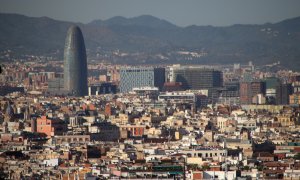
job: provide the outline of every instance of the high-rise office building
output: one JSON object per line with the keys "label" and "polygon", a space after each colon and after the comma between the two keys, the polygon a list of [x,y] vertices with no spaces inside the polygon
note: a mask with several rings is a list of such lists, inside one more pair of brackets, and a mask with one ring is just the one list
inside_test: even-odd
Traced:
{"label": "high-rise office building", "polygon": [[266,88],[266,103],[269,104],[276,104],[278,103],[277,96],[277,87],[281,85],[281,80],[279,78],[275,77],[268,77],[264,79],[265,84]]}
{"label": "high-rise office building", "polygon": [[171,76],[170,81],[173,82],[181,82],[184,89],[191,89],[195,90],[204,89],[218,88],[223,86],[223,75],[221,71],[216,70],[207,68],[197,67],[185,67],[177,66],[171,68]]}
{"label": "high-rise office building", "polygon": [[241,82],[240,85],[240,103],[243,104],[251,104],[252,102],[252,97],[251,86],[251,82]]}
{"label": "high-rise office building", "polygon": [[71,26],[68,31],[65,43],[64,56],[64,88],[68,93],[70,95],[79,96],[83,96],[88,94],[87,79],[87,62],[85,45],[83,36],[81,31],[79,27],[75,26]]}
{"label": "high-rise office building", "polygon": [[253,102],[253,97],[257,95],[261,95],[265,96],[266,89],[265,82],[259,81],[254,81],[252,82],[240,82],[240,103],[243,104],[252,104]]}
{"label": "high-rise office building", "polygon": [[170,81],[173,82],[178,82],[182,83],[182,88],[186,90],[190,89],[193,90],[201,90],[205,89],[208,90],[208,94],[209,102],[212,103],[216,102],[218,98],[218,91],[223,85],[223,74],[221,71],[209,68],[199,67],[192,67],[173,66],[170,70]]}
{"label": "high-rise office building", "polygon": [[276,104],[285,105],[289,104],[289,96],[293,93],[293,89],[292,84],[279,84],[281,85],[277,86],[276,91]]}
{"label": "high-rise office building", "polygon": [[120,68],[120,92],[122,93],[126,93],[130,91],[134,88],[145,87],[157,87],[161,90],[164,84],[165,80],[165,69],[163,68],[143,67],[128,67],[124,68]]}
{"label": "high-rise office building", "polygon": [[60,95],[65,94],[64,88],[63,73],[55,73],[54,78],[53,78],[49,80],[48,81],[48,93],[54,95]]}

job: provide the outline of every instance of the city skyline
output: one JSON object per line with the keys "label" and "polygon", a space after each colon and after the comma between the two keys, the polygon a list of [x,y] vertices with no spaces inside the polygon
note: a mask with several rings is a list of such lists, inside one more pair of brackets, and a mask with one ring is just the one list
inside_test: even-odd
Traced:
{"label": "city skyline", "polygon": [[[91,180],[106,179],[131,179],[198,180],[209,179],[232,180],[265,179],[300,179],[300,10],[300,1],[258,0],[246,1],[234,0],[218,1],[206,0],[188,1],[170,0],[158,1],[128,0],[124,1],[104,0],[95,1],[63,0],[44,1],[32,0],[0,0],[0,60],[2,68],[0,75],[0,180],[55,179],[87,179]],[[178,27],[188,23],[213,24],[218,26],[200,26]],[[97,20],[87,24],[76,23],[106,18],[110,16],[118,16],[106,21]],[[239,25],[218,27],[230,23]],[[19,14],[7,14],[8,10]],[[41,15],[51,17],[29,17]],[[130,19],[122,17],[140,16]],[[270,21],[281,22],[263,24]]]}

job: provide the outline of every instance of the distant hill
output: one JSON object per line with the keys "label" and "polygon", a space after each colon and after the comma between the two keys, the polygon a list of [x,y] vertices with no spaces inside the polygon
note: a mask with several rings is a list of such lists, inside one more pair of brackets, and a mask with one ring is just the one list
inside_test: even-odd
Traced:
{"label": "distant hill", "polygon": [[168,29],[172,28],[176,28],[177,26],[174,25],[167,21],[160,19],[157,18],[150,15],[144,15],[140,16],[131,18],[126,18],[121,16],[117,16],[109,19],[105,21],[99,20],[92,21],[92,22],[87,25],[98,26],[138,26],[152,28],[158,28],[162,29],[164,28]]}
{"label": "distant hill", "polygon": [[107,20],[96,20],[87,24],[59,21],[45,17],[35,18],[14,14],[0,14],[0,51],[11,50],[17,55],[24,54],[35,54],[40,55],[44,54],[56,56],[62,58],[65,36],[68,28],[71,24],[78,24],[82,29],[84,35],[89,56],[94,58],[100,52],[107,52],[115,50],[119,50],[123,52],[134,53],[138,52],[148,56],[134,59],[132,57],[128,58],[126,62],[139,63],[156,63],[161,61],[155,59],[157,54],[163,55],[167,57],[164,63],[186,63],[187,59],[175,56],[173,52],[182,50],[187,51],[205,52],[206,56],[192,59],[189,63],[212,63],[212,64],[244,62],[252,61],[256,64],[266,64],[281,61],[282,65],[294,69],[300,70],[300,17],[286,20],[273,24],[269,23],[260,25],[234,25],[226,27],[198,26],[179,27],[166,21],[147,15],[131,18],[126,18],[118,16]]}

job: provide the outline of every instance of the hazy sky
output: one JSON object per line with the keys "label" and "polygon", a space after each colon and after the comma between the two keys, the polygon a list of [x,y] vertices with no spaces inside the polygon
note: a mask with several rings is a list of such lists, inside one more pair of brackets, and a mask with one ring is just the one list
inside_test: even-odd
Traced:
{"label": "hazy sky", "polygon": [[24,14],[24,15],[36,17],[47,16],[53,19],[86,23],[96,19],[107,19],[116,16],[133,17],[146,14],[155,16],[159,18],[167,20],[177,25],[182,26],[190,25],[194,24],[199,25],[211,25],[220,26],[236,24],[260,24],[268,22],[277,22],[289,18],[300,16],[300,0],[0,0],[0,12]]}

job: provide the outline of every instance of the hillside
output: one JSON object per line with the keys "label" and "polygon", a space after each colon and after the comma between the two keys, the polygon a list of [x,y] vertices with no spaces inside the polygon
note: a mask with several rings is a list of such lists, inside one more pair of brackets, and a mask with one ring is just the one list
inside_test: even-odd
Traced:
{"label": "hillside", "polygon": [[[96,59],[105,53],[108,54],[116,50],[136,55],[115,58],[110,57],[115,63],[124,62],[136,64],[141,63],[156,63],[161,62],[160,56],[163,56],[164,63],[209,63],[214,64],[244,62],[252,61],[256,64],[266,64],[279,61],[285,66],[294,69],[300,70],[300,17],[287,20],[273,24],[251,25],[234,25],[226,27],[198,26],[179,27],[168,22],[148,15],[144,15],[133,18],[126,18],[118,16],[107,20],[96,20],[86,24],[78,24],[82,29],[85,39],[88,52],[89,58]],[[75,23],[54,20],[46,17],[35,18],[14,14],[0,14],[0,52],[8,50],[12,50],[15,56],[26,54],[47,55],[56,56],[61,60],[66,32],[69,26]],[[190,60],[183,56],[175,56],[177,51],[205,52],[205,56],[194,57]]]}

